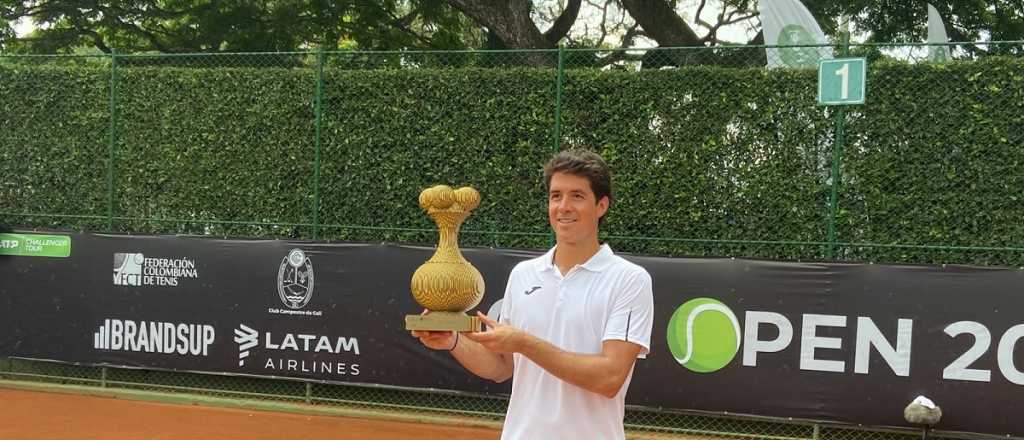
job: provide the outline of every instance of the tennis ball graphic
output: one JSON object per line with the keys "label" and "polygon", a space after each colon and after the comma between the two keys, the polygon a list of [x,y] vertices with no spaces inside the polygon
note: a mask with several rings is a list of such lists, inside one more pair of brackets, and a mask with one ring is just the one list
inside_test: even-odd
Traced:
{"label": "tennis ball graphic", "polygon": [[709,298],[696,298],[683,303],[673,314],[668,325],[667,339],[670,350],[677,362],[692,371],[700,373],[713,372],[725,367],[735,356],[739,349],[741,333],[736,316],[726,305],[717,300]]}

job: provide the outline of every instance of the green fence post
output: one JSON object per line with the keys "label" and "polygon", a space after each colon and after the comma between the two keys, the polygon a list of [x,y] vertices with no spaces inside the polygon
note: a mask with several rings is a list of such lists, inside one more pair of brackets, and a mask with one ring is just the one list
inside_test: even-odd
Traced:
{"label": "green fence post", "polygon": [[308,382],[306,382],[305,387],[305,401],[308,405],[312,403],[312,384]]}
{"label": "green fence post", "polygon": [[101,367],[101,385],[102,389],[107,387],[107,383],[108,369],[107,367]]}
{"label": "green fence post", "polygon": [[563,101],[564,61],[564,48],[561,44],[558,48],[558,56],[556,80],[556,102],[554,128],[554,151],[559,151],[561,147],[561,139],[562,119],[561,114]]}
{"label": "green fence post", "polygon": [[317,50],[317,79],[315,103],[315,155],[313,219],[313,240],[319,239],[319,233],[320,185],[321,159],[320,160],[321,146],[322,114],[322,103],[324,79],[323,77],[324,57],[324,52],[322,47]]}
{"label": "green fence post", "polygon": [[[838,256],[836,253],[837,249],[836,226],[838,211],[838,189],[840,185],[842,152],[844,144],[845,114],[845,106],[835,106],[836,111],[835,118],[835,142],[833,150],[833,156],[831,174],[830,213],[828,227],[828,249],[827,258],[834,259]],[[847,56],[849,51],[849,33],[844,31],[841,35],[840,56]]]}
{"label": "green fence post", "polygon": [[[558,152],[562,146],[561,132],[562,130],[562,117],[564,74],[564,46],[559,45],[558,50],[558,56],[556,80],[556,105],[555,109],[554,144],[553,152]],[[549,236],[549,242],[551,246],[555,246],[556,240],[553,230]]]}
{"label": "green fence post", "polygon": [[815,440],[819,440],[820,438],[820,425],[818,424],[814,424],[813,426],[812,439]]}
{"label": "green fence post", "polygon": [[116,50],[112,49],[110,54],[111,62],[109,101],[110,122],[109,131],[108,159],[107,170],[107,230],[113,232],[114,215],[115,193],[115,170],[117,131],[117,55]]}

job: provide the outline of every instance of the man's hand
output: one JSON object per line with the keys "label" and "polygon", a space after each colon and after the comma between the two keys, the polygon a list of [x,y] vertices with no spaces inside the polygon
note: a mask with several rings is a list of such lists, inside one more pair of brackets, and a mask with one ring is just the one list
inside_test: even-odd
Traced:
{"label": "man's hand", "polygon": [[457,340],[456,332],[448,331],[412,331],[412,336],[418,338],[424,346],[436,350],[452,350]]}
{"label": "man's hand", "polygon": [[482,313],[478,311],[477,315],[484,324],[487,329],[482,332],[471,332],[463,333],[463,336],[476,342],[492,352],[499,353],[512,353],[519,352],[530,336],[521,330],[511,326],[494,321]]}
{"label": "man's hand", "polygon": [[[429,348],[436,350],[452,350],[456,344],[458,336],[455,332],[449,331],[417,331],[415,330],[411,332],[412,336],[418,338],[422,344]],[[422,314],[427,314],[428,310],[424,310]]]}

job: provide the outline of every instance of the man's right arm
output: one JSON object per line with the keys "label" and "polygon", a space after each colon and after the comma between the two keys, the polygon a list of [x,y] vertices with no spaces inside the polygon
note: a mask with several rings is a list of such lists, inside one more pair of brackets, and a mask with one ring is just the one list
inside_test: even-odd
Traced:
{"label": "man's right arm", "polygon": [[[513,355],[509,353],[502,353],[489,350],[480,344],[463,335],[448,331],[428,331],[420,332],[414,331],[413,336],[419,338],[422,344],[434,350],[448,350],[461,365],[475,375],[498,383],[506,381],[513,376]],[[521,274],[522,262],[511,270],[505,288],[500,317],[508,317],[511,313],[511,302],[509,295],[515,282]]]}
{"label": "man's right arm", "polygon": [[454,350],[450,352],[463,366],[476,375],[499,383],[507,380],[513,376],[513,364],[512,353],[496,353],[489,350],[478,343],[468,338],[459,336]]}
{"label": "man's right arm", "polygon": [[498,353],[488,350],[478,343],[462,336],[456,336],[454,332],[436,331],[413,331],[413,336],[419,338],[423,345],[436,350],[449,350],[453,357],[468,370],[477,376],[500,383],[512,377],[513,369],[512,355],[508,353]]}

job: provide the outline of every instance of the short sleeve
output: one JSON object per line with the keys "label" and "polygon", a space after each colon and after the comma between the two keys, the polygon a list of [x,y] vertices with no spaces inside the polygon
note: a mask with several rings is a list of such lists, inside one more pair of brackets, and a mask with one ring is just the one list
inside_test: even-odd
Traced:
{"label": "short sleeve", "polygon": [[607,321],[604,333],[603,340],[621,340],[634,343],[643,347],[638,358],[645,358],[650,350],[650,341],[653,324],[653,291],[652,280],[649,274],[641,268],[636,274],[625,278],[622,286],[613,293],[611,312]]}

